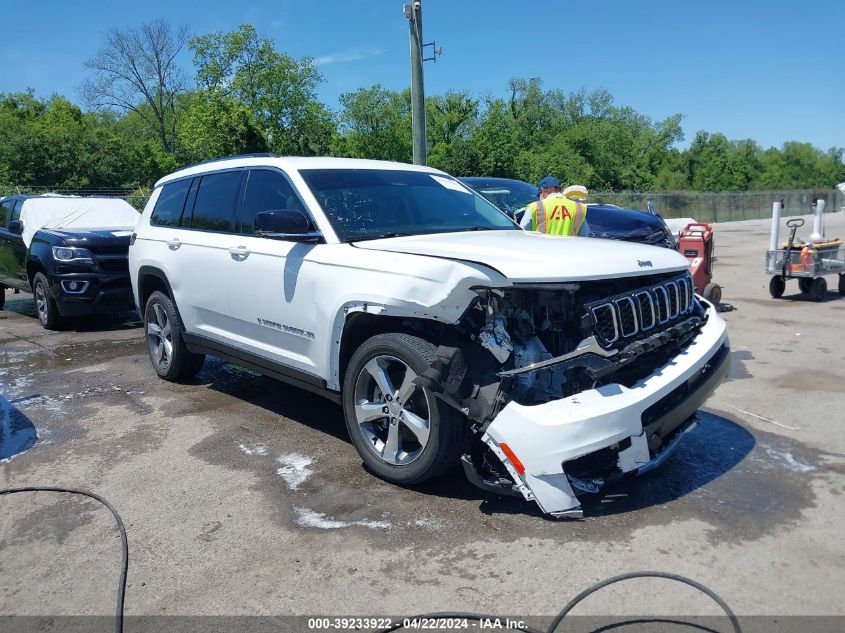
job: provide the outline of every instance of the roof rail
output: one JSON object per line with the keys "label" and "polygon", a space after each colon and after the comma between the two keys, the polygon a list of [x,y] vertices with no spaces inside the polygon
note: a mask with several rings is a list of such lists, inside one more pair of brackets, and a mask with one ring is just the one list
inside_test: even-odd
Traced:
{"label": "roof rail", "polygon": [[237,155],[233,155],[215,158],[191,164],[181,167],[178,171],[196,166],[222,161],[246,158],[259,158],[263,157],[270,158],[279,158],[281,155],[270,152],[264,152],[262,153],[250,153]]}

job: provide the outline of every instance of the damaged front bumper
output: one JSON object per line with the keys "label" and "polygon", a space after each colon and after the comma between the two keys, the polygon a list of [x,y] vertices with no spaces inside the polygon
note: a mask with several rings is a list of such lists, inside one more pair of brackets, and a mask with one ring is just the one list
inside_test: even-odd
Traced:
{"label": "damaged front bumper", "polygon": [[641,474],[659,465],[695,423],[694,414],[721,382],[729,366],[729,346],[724,321],[708,306],[708,319],[698,334],[681,353],[630,388],[617,384],[608,384],[565,398],[533,406],[509,402],[488,426],[481,439],[502,462],[514,480],[516,489],[527,499],[536,501],[544,512],[561,517],[579,517],[583,515],[575,492],[596,491],[607,481],[627,473]]}

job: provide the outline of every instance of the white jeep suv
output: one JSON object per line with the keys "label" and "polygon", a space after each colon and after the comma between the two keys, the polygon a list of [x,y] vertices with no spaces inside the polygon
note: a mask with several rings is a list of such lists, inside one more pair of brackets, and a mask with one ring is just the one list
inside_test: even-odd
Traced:
{"label": "white jeep suv", "polygon": [[351,440],[367,466],[381,477],[400,484],[415,484],[435,476],[460,459],[470,480],[485,489],[524,496],[555,516],[581,516],[578,497],[625,473],[641,473],[657,465],[695,422],[695,411],[717,386],[727,370],[729,352],[725,326],[712,305],[694,295],[686,258],[668,249],[600,239],[554,237],[523,231],[487,201],[445,173],[426,167],[367,160],[252,155],[208,162],[180,170],[158,181],[136,228],[129,256],[132,283],[153,367],[164,380],[184,380],[199,371],[205,355],[218,356],[341,403]]}

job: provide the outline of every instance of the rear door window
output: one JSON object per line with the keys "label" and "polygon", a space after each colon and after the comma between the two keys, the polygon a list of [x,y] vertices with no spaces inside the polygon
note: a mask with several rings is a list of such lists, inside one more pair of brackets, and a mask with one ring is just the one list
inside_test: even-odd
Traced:
{"label": "rear door window", "polygon": [[191,179],[185,179],[170,183],[164,185],[157,201],[149,222],[155,226],[178,226],[179,224],[189,187],[191,183]]}
{"label": "rear door window", "polygon": [[234,171],[207,175],[202,177],[196,195],[191,222],[191,229],[231,233],[236,232],[237,222],[238,200],[245,171]]}
{"label": "rear door window", "polygon": [[296,210],[308,215],[290,183],[281,173],[271,170],[251,170],[249,174],[244,201],[242,217],[241,232],[245,234],[255,234],[254,221],[256,214],[265,211]]}

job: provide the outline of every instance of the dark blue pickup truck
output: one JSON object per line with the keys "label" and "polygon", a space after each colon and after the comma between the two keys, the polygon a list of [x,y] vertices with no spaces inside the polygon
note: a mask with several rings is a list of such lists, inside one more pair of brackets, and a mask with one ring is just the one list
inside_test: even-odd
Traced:
{"label": "dark blue pickup truck", "polygon": [[48,196],[12,196],[0,199],[0,310],[4,306],[6,288],[34,294],[38,319],[46,329],[58,329],[64,319],[98,313],[114,313],[133,308],[133,303],[128,268],[128,253],[130,236],[139,214],[123,200],[112,198],[91,198]]}

